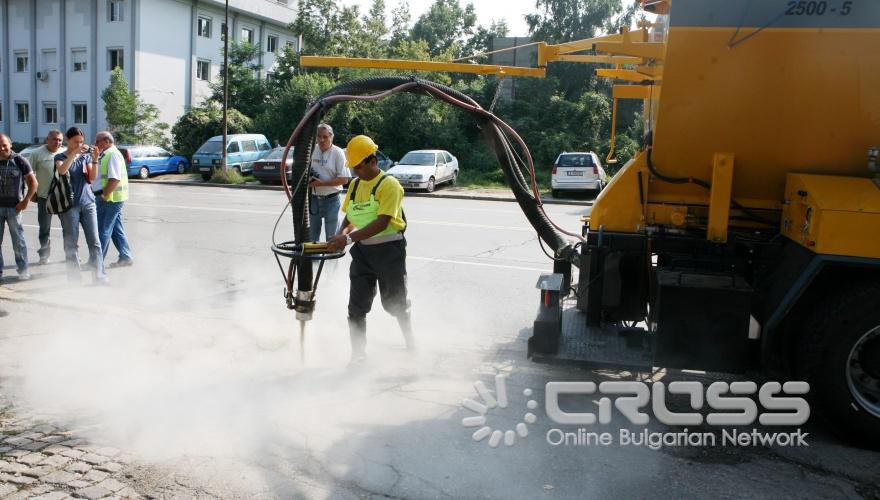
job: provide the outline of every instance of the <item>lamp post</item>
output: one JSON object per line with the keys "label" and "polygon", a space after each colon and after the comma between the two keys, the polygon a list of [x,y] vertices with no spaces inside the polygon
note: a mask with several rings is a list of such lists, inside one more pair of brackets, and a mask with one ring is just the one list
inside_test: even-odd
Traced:
{"label": "lamp post", "polygon": [[223,141],[222,166],[225,174],[227,171],[227,149],[228,129],[227,125],[228,115],[228,49],[229,27],[228,17],[229,7],[229,1],[225,0],[225,15],[223,39],[224,39],[224,57],[223,88]]}

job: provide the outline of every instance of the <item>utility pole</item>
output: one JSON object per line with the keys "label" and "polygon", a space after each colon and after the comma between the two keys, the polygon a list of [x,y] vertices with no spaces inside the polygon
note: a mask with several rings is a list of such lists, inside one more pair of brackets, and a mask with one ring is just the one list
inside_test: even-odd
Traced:
{"label": "utility pole", "polygon": [[228,50],[229,28],[228,14],[229,12],[229,1],[225,0],[225,17],[223,38],[224,40],[224,48],[223,101],[223,155],[222,166],[225,174],[227,171],[227,151],[228,129],[227,125],[228,117]]}

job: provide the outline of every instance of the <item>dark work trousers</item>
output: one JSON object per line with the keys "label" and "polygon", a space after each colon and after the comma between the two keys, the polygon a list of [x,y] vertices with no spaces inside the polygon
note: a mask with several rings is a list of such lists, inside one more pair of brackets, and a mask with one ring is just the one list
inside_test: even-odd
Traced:
{"label": "dark work trousers", "polygon": [[38,252],[40,259],[48,259],[51,251],[51,243],[50,236],[51,224],[53,215],[48,213],[46,209],[47,199],[38,197],[37,199],[38,209],[38,220],[39,228],[38,237],[40,245]]}
{"label": "dark work trousers", "polygon": [[373,245],[354,244],[350,252],[352,259],[350,270],[350,289],[348,313],[352,344],[352,348],[355,353],[362,353],[365,345],[366,315],[371,309],[378,288],[383,308],[390,314],[396,317],[409,346],[411,342],[410,303],[407,297],[406,274],[406,240],[395,241]]}

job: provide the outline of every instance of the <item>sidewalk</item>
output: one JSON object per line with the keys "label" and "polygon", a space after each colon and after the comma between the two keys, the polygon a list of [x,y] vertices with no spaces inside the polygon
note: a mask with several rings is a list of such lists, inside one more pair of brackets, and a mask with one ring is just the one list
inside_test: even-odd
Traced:
{"label": "sidewalk", "polygon": [[[406,191],[406,197],[419,197],[511,202],[516,201],[509,189],[477,188],[472,188],[460,186],[441,186],[431,193],[420,191]],[[214,184],[202,181],[198,174],[165,174],[148,180],[130,179],[130,182],[135,183],[183,186],[199,186],[217,188],[266,190],[283,191],[282,186],[266,185],[255,182],[234,185]],[[550,192],[541,192],[541,199],[544,204],[552,204],[586,206],[592,206],[593,200],[584,196],[579,200],[573,196],[560,199],[553,198]]]}

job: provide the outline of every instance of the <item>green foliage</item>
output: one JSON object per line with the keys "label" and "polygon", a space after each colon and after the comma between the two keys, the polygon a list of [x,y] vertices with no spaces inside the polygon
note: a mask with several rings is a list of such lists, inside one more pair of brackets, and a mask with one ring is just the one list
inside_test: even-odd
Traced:
{"label": "green foliage", "polygon": [[140,99],[138,92],[130,90],[122,69],[118,67],[112,71],[109,85],[104,90],[101,95],[104,105],[108,129],[114,136],[117,143],[140,144],[149,144],[167,146],[168,140],[167,133],[169,128],[168,124],[159,121],[159,112],[157,107]]}
{"label": "green foliage", "polygon": [[263,110],[255,119],[253,130],[258,133],[263,133],[273,143],[286,144],[291,133],[304,114],[307,108],[315,99],[335,86],[336,82],[330,76],[318,73],[293,75],[285,81],[280,81],[278,87],[269,97]]}
{"label": "green foliage", "polygon": [[[206,141],[213,136],[222,135],[223,129],[222,117],[223,117],[222,109],[215,104],[209,102],[205,106],[189,108],[178,120],[172,128],[173,142],[174,149],[180,154],[190,156]],[[253,124],[252,120],[234,108],[229,108],[228,113],[228,134],[249,132]]]}
{"label": "green foliage", "polygon": [[476,21],[476,14],[472,3],[468,3],[463,9],[460,5],[458,0],[435,0],[428,12],[419,17],[411,31],[411,39],[416,40],[424,40],[430,49],[431,54],[435,56],[449,52],[455,57],[460,56],[466,37],[472,35]]}
{"label": "green foliage", "polygon": [[210,179],[206,182],[220,184],[245,184],[245,178],[235,170],[231,168],[226,169],[214,169]]}
{"label": "green foliage", "polygon": [[[435,0],[429,10],[412,24],[408,4],[401,0],[388,12],[387,0],[373,0],[367,13],[331,0],[299,0],[298,14],[290,29],[304,37],[303,53],[417,60],[447,60],[488,51],[492,38],[508,34],[505,22],[493,22],[489,27],[477,26],[473,5],[455,0]],[[546,79],[508,78],[502,84],[514,87],[514,100],[501,99],[493,109],[525,139],[534,160],[539,183],[549,183],[549,166],[561,151],[594,151],[603,158],[610,150],[611,84],[594,76],[595,65],[554,63]],[[390,158],[398,159],[409,150],[428,148],[447,149],[460,160],[462,181],[501,186],[505,181],[494,156],[471,115],[424,95],[403,94],[375,102],[348,103],[332,107],[323,119],[334,126],[336,145],[344,146],[353,135],[364,133],[372,136]],[[299,54],[285,47],[277,55],[273,81],[262,81],[256,76],[261,69],[256,63],[258,47],[233,43],[230,47],[230,105],[242,112],[231,111],[230,133],[247,131],[265,134],[273,142],[285,143],[305,111],[318,97],[340,83],[369,76],[394,74],[410,76],[413,72],[336,68],[302,68]],[[613,31],[632,22],[637,0],[536,0],[536,10],[528,19],[534,39],[554,43],[579,39]],[[213,93],[208,104],[189,110],[173,128],[176,149],[189,153],[222,130],[218,105],[222,100],[222,79],[212,84]],[[618,113],[616,155],[621,165],[635,154],[642,138],[640,102],[620,101]],[[495,76],[423,73],[416,76],[447,85],[469,96],[488,109],[500,82]]]}
{"label": "green foliage", "polygon": [[[228,49],[229,65],[229,85],[228,104],[250,117],[256,116],[263,109],[267,93],[266,81],[259,78],[259,73],[263,68],[256,61],[261,50],[259,44],[253,45],[247,42],[235,42],[230,40]],[[222,76],[210,84],[212,92],[210,100],[222,106],[223,100],[223,81]],[[225,67],[221,65],[221,76]]]}

